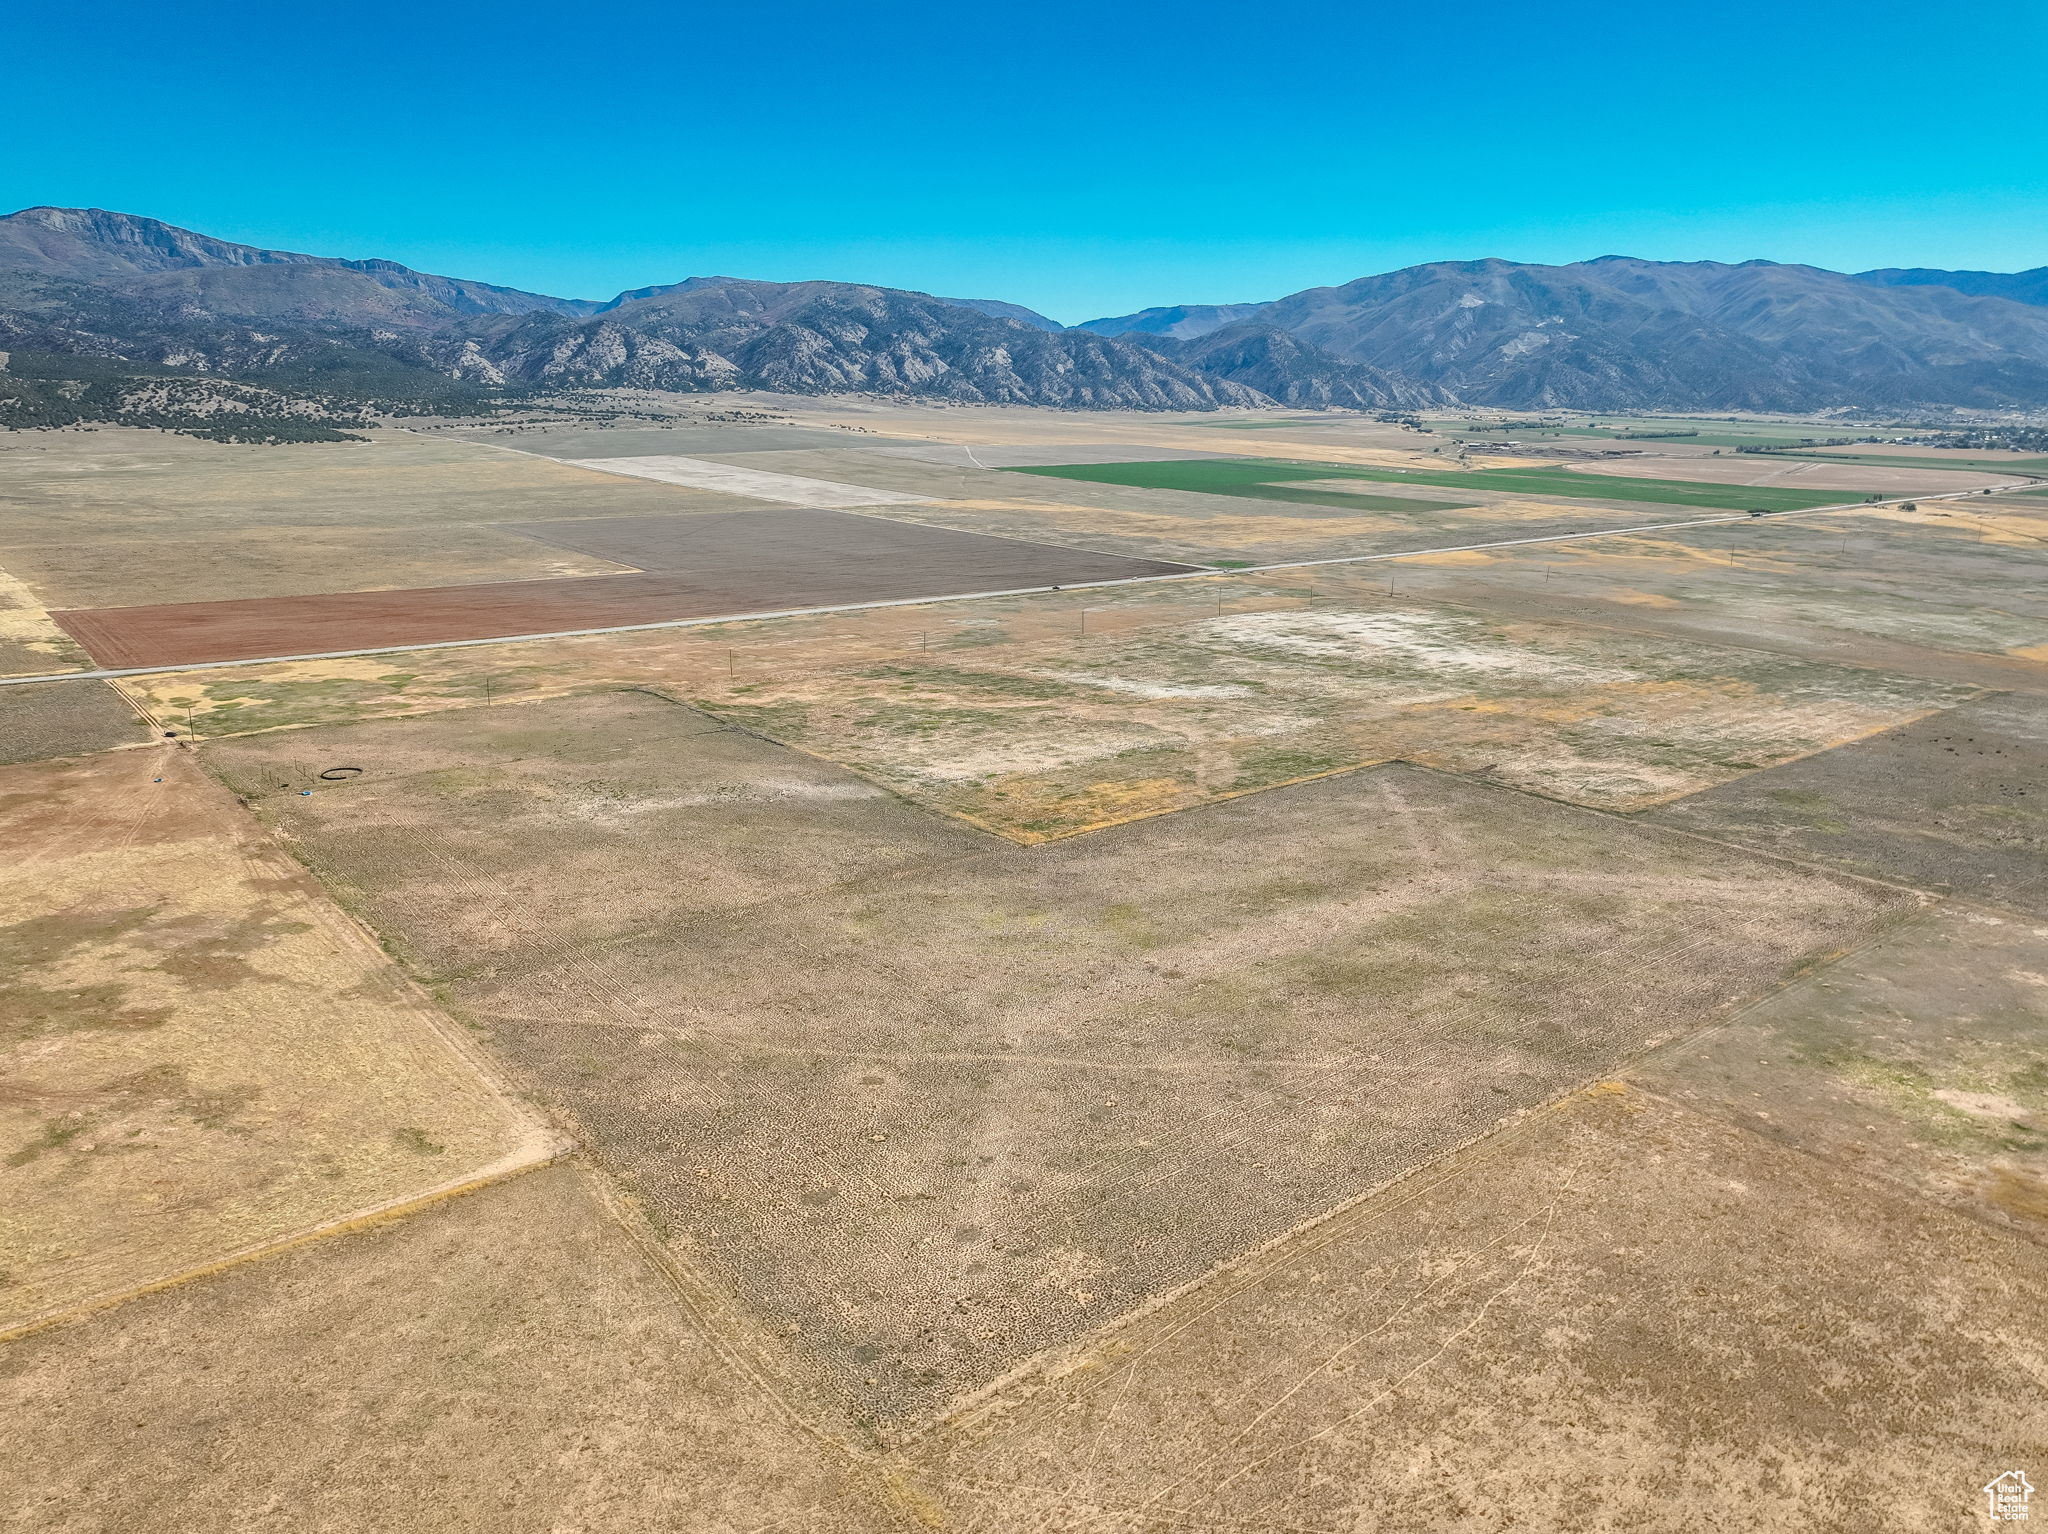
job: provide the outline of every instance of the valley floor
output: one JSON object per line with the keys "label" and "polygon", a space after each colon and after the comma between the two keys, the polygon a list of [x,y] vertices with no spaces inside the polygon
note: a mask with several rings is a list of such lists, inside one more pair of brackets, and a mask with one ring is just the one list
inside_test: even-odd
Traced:
{"label": "valley floor", "polygon": [[[658,423],[468,422],[278,449],[111,430],[0,438],[0,844],[26,852],[0,880],[0,1397],[8,1527],[46,1531],[1030,1531],[1975,1528],[2000,1473],[2045,1474],[2048,1302],[2048,505],[2024,471],[1785,466],[1681,445],[1605,462],[1463,452],[1451,436],[1357,418],[1098,414],[752,397],[662,400]],[[670,627],[519,639],[451,620],[625,583]],[[436,601],[446,647],[353,655],[351,614],[415,614]],[[1744,514],[1757,483],[1822,490],[1766,519]]]}

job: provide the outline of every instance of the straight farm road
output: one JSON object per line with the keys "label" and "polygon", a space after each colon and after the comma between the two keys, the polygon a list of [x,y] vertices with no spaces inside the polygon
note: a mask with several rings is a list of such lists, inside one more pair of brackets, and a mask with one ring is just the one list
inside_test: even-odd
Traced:
{"label": "straight farm road", "polygon": [[1708,526],[1794,519],[1883,506],[1956,500],[1994,492],[1974,489],[1933,495],[1919,494],[1876,501],[1852,501],[1788,512],[1743,513],[1578,532],[1395,551],[1090,581],[761,611],[748,611],[630,624],[181,663],[165,665],[108,668],[0,678],[0,686],[83,680],[105,680],[246,666],[348,658],[750,622],[1038,594],[1053,591],[1079,591],[1249,575],[1288,570],[1392,561],[1533,545],[1578,542]]}

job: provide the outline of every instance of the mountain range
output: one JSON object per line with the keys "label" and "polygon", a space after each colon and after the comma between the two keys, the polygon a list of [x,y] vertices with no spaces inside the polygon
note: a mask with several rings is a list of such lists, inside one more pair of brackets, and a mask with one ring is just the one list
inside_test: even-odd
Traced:
{"label": "mountain range", "polygon": [[1657,262],[1617,256],[1553,267],[1494,260],[1432,263],[1258,303],[1165,306],[1065,327],[1020,305],[836,281],[770,282],[711,276],[631,290],[606,301],[561,298],[415,271],[396,262],[320,257],[235,244],[127,213],[42,207],[0,218],[0,349],[306,388],[367,400],[623,386],[686,391],[750,388],[792,393],[860,392],[964,402],[1180,410],[1273,405],[1402,411],[1457,402],[1506,408],[1753,410],[2048,405],[2048,267],[2015,274],[1893,269],[1847,274],[1773,262]]}

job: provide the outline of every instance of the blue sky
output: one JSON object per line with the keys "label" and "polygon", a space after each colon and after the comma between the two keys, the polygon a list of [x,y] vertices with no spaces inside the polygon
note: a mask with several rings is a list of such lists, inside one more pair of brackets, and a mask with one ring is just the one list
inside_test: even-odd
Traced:
{"label": "blue sky", "polygon": [[1028,303],[1066,322],[1155,304],[1258,299],[1436,258],[1565,261],[1615,252],[1662,258],[2019,269],[2048,263],[2048,116],[2027,73],[2048,50],[2048,7],[2040,4],[1652,3],[1381,5],[811,5],[360,3],[341,7],[76,1],[15,7],[0,29],[10,93],[0,203],[108,206],[271,247],[398,260],[428,270],[586,298],[694,274],[838,278]]}

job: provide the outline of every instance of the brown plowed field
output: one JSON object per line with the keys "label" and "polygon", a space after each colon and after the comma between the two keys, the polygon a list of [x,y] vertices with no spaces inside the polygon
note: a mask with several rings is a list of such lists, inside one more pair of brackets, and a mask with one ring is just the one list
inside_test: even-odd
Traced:
{"label": "brown plowed field", "polygon": [[659,573],[68,611],[51,615],[104,666],[150,666],[380,647],[658,622],[668,620],[1176,573],[1193,567],[820,511],[794,510],[693,517],[606,519],[574,532],[565,524],[537,524],[558,544],[593,550],[602,545],[635,552],[622,562],[661,564]]}

